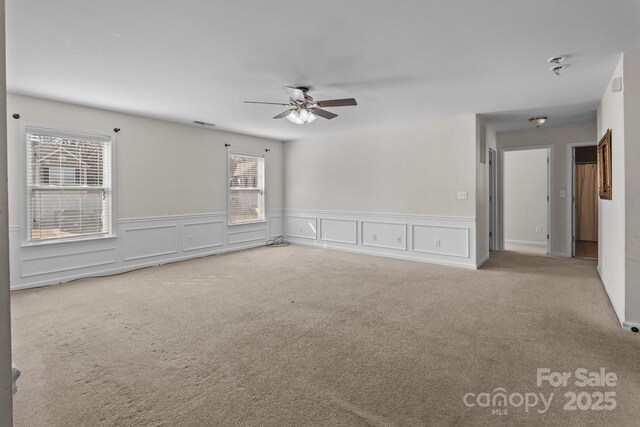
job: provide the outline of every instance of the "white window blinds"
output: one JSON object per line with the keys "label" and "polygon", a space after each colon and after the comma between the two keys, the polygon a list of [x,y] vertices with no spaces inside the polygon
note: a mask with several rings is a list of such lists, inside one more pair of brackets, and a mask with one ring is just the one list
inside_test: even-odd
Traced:
{"label": "white window blinds", "polygon": [[228,159],[228,175],[229,189],[228,212],[229,224],[239,224],[265,220],[264,186],[264,157],[260,156],[242,154],[230,153]]}
{"label": "white window blinds", "polygon": [[46,131],[27,129],[27,240],[35,242],[66,239],[111,233],[112,214],[111,167],[111,140],[107,137],[74,137]]}

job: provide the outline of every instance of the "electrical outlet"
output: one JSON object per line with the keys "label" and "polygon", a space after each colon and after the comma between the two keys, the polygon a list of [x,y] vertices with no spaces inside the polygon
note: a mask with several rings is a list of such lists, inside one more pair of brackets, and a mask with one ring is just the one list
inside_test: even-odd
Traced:
{"label": "electrical outlet", "polygon": [[457,195],[459,200],[463,200],[467,199],[467,191],[458,191]]}
{"label": "electrical outlet", "polygon": [[536,226],[536,231],[537,233],[541,233],[542,231],[542,227],[540,226]]}
{"label": "electrical outlet", "polygon": [[440,239],[435,239],[434,242],[434,247],[440,247],[441,243]]}
{"label": "electrical outlet", "polygon": [[397,237],[397,242],[400,243],[402,243],[402,237],[400,236]]}
{"label": "electrical outlet", "polygon": [[566,192],[565,190],[561,190],[560,192],[560,196],[561,198],[565,198],[566,196]]}
{"label": "electrical outlet", "polygon": [[377,241],[377,234],[373,234],[372,237],[373,241]]}

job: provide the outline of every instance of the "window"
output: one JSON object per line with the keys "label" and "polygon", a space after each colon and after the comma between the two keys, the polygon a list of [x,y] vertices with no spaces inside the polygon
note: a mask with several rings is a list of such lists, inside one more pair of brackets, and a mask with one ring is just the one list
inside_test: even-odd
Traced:
{"label": "window", "polygon": [[265,217],[264,188],[264,156],[230,153],[228,159],[228,176],[229,188],[228,211],[228,220],[229,224],[240,224],[260,221],[264,221]]}
{"label": "window", "polygon": [[42,129],[27,128],[26,134],[27,154],[27,241],[32,242],[51,241],[82,237],[91,237],[112,234],[111,148],[112,142],[110,137],[102,135],[75,135]]}

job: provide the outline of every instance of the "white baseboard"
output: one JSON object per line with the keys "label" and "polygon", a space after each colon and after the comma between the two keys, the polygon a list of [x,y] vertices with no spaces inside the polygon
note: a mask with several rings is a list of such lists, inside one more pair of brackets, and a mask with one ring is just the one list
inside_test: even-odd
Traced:
{"label": "white baseboard", "polygon": [[283,234],[283,213],[281,209],[272,209],[266,211],[267,221],[259,223],[228,226],[226,212],[203,214],[121,219],[117,221],[117,237],[106,239],[84,240],[68,243],[49,243],[41,245],[22,245],[20,226],[10,226],[11,291],[62,283],[82,278],[115,274],[147,267],[262,246],[269,239]]}
{"label": "white baseboard", "polygon": [[528,241],[519,240],[515,240],[505,239],[505,243],[508,244],[513,244],[529,246],[539,246],[546,247],[548,243],[544,242]]}
{"label": "white baseboard", "polygon": [[640,323],[631,322],[625,321],[622,325],[624,330],[632,331],[632,328],[637,328],[635,329],[640,330]]}
{"label": "white baseboard", "polygon": [[476,269],[477,269],[481,268],[490,258],[490,254],[488,254],[477,264]]}
{"label": "white baseboard", "polygon": [[379,257],[417,262],[421,262],[441,265],[469,269],[476,269],[476,267],[465,263],[437,260],[433,260],[407,255],[400,255],[375,251],[359,248],[348,248],[327,244],[322,244],[294,239],[287,238],[287,241],[293,244],[298,245],[318,248],[321,249],[328,249],[346,252],[362,254]]}
{"label": "white baseboard", "polygon": [[284,229],[287,240],[293,243],[378,256],[474,269],[479,267],[475,262],[475,218],[359,212],[331,211],[306,209],[284,209]]}

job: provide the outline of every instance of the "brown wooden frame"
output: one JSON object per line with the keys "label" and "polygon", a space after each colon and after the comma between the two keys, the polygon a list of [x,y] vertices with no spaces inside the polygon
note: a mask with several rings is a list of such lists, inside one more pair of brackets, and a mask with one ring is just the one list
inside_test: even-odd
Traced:
{"label": "brown wooden frame", "polygon": [[611,153],[611,129],[608,129],[605,134],[599,142],[597,148],[597,159],[599,188],[599,195],[600,199],[612,200],[612,173],[611,166],[612,168]]}

